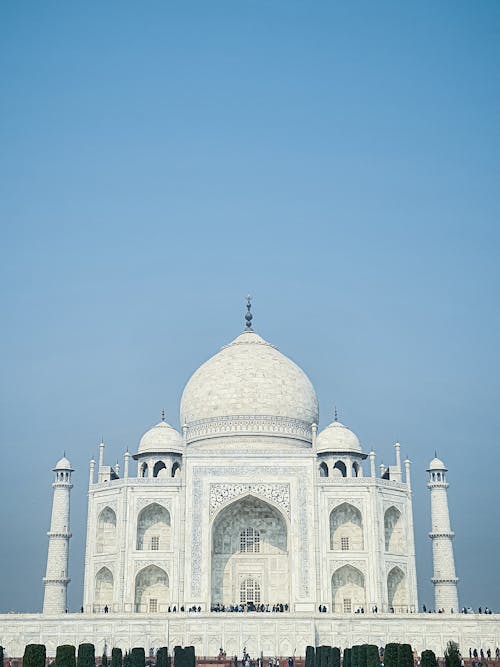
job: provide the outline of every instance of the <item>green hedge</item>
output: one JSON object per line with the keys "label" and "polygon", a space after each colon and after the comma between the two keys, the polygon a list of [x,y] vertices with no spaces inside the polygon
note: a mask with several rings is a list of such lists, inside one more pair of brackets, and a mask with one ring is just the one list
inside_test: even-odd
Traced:
{"label": "green hedge", "polygon": [[131,667],[145,667],[145,652],[144,648],[140,647],[132,648],[131,655]]}
{"label": "green hedge", "polygon": [[77,667],[95,667],[95,649],[93,644],[89,643],[84,643],[79,645],[78,649],[77,662]]}
{"label": "green hedge", "polygon": [[28,644],[25,648],[23,659],[23,667],[45,667],[46,655],[46,649],[45,645],[39,644]]}
{"label": "green hedge", "polygon": [[351,667],[360,667],[360,655],[359,657],[360,650],[360,645],[356,645],[351,648]]}
{"label": "green hedge", "polygon": [[169,667],[168,662],[168,648],[166,647],[162,647],[158,649],[156,656],[156,667]]}
{"label": "green hedge", "polygon": [[350,648],[345,648],[343,652],[343,656],[342,667],[352,667],[352,649]]}
{"label": "green hedge", "polygon": [[384,657],[384,667],[398,667],[398,653],[399,645],[396,643],[389,643],[385,646]]}
{"label": "green hedge", "polygon": [[378,648],[376,645],[370,645],[366,645],[367,663],[367,667],[380,667],[380,656]]}
{"label": "green hedge", "polygon": [[461,657],[458,645],[455,641],[449,641],[445,650],[445,663],[446,667],[460,667],[461,661]]}
{"label": "green hedge", "polygon": [[56,652],[55,663],[56,667],[76,667],[76,650],[74,646],[70,645],[62,645],[57,647]]}
{"label": "green hedge", "polygon": [[437,661],[435,653],[431,650],[423,650],[421,656],[421,667],[437,667]]}
{"label": "green hedge", "polygon": [[367,667],[367,644],[364,644],[359,646],[358,653],[358,661],[359,667]]}
{"label": "green hedge", "polygon": [[330,648],[329,659],[329,667],[340,667],[341,663],[340,656],[340,649],[337,647],[332,647]]}
{"label": "green hedge", "polygon": [[187,667],[186,662],[185,652],[183,648],[179,646],[175,646],[177,647],[174,647],[174,659],[175,667]]}
{"label": "green hedge", "polygon": [[305,663],[305,667],[315,667],[315,651],[314,647],[310,646],[307,646],[306,648]]}
{"label": "green hedge", "polygon": [[123,658],[122,657],[122,650],[119,648],[115,647],[112,649],[111,660],[111,667],[122,667]]}
{"label": "green hedge", "polygon": [[411,645],[407,644],[399,644],[398,649],[398,667],[414,667],[414,659]]}

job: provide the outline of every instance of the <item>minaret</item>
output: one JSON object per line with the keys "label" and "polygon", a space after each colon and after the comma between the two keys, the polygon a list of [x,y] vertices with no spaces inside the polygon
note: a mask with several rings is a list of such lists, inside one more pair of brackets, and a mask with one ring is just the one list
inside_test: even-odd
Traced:
{"label": "minaret", "polygon": [[429,474],[429,480],[428,487],[431,493],[431,505],[432,529],[429,535],[432,541],[433,553],[433,574],[432,581],[434,585],[435,599],[435,610],[443,609],[448,613],[458,611],[458,604],[457,579],[455,571],[454,557],[452,541],[454,534],[450,526],[447,492],[448,485],[445,475],[447,471],[443,462],[436,457],[431,462],[428,470]]}
{"label": "minaret", "polygon": [[72,469],[69,460],[64,456],[54,467],[55,479],[53,485],[54,491],[50,529],[48,533],[49,539],[46,575],[44,579],[44,593],[43,614],[60,614],[65,612],[67,607],[67,587],[69,582],[68,573],[69,540],[71,536],[69,529],[70,509],[70,491],[72,487],[71,478]]}

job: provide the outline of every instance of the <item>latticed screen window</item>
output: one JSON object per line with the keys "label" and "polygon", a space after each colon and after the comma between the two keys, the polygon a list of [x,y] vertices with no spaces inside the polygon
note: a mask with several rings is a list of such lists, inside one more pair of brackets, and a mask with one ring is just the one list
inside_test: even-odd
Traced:
{"label": "latticed screen window", "polygon": [[261,598],[260,584],[252,577],[249,577],[242,581],[240,588],[240,603],[245,604],[248,602],[252,602],[255,604],[260,604]]}
{"label": "latticed screen window", "polygon": [[152,536],[151,539],[151,550],[155,550],[155,551],[159,550],[159,544],[160,540],[159,536]]}
{"label": "latticed screen window", "polygon": [[351,613],[352,609],[352,605],[351,600],[350,598],[344,598],[343,603],[343,612],[346,613]]}
{"label": "latticed screen window", "polygon": [[149,612],[152,613],[157,613],[158,611],[158,600],[156,599],[149,599]]}
{"label": "latticed screen window", "polygon": [[342,537],[341,540],[341,549],[342,551],[346,551],[349,550],[349,537]]}
{"label": "latticed screen window", "polygon": [[255,553],[260,552],[260,535],[259,531],[252,528],[245,528],[240,533],[240,552],[245,553]]}

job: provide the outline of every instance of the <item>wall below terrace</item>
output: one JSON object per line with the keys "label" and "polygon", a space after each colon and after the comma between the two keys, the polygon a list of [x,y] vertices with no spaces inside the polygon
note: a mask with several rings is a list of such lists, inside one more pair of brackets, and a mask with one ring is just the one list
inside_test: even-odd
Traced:
{"label": "wall below terrace", "polygon": [[57,645],[90,642],[96,646],[96,655],[102,655],[106,644],[109,653],[113,646],[127,649],[137,646],[156,649],[164,645],[194,645],[198,656],[216,656],[221,645],[228,655],[241,655],[244,645],[251,656],[257,656],[261,651],[266,655],[304,655],[306,645],[335,645],[343,648],[362,643],[372,643],[380,646],[392,641],[410,643],[419,653],[427,648],[442,656],[448,640],[452,639],[458,643],[464,655],[468,656],[469,647],[494,651],[500,644],[500,615],[390,614],[341,615],[327,614],[240,614],[234,613],[200,614],[178,613],[167,617],[151,614],[120,615],[116,614],[67,614],[52,616],[37,614],[0,614],[0,644],[4,646],[6,655],[12,657],[22,656],[26,643],[42,643],[46,645],[48,656],[54,657]]}

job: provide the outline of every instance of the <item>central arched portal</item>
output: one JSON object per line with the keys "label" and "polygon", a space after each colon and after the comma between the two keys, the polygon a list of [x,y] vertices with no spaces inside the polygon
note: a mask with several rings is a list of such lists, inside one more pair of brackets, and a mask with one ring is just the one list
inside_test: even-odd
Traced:
{"label": "central arched portal", "polygon": [[252,602],[256,604],[290,604],[289,585],[289,565],[287,527],[286,521],[280,511],[268,503],[256,497],[249,495],[230,504],[219,513],[212,524],[211,603],[227,605]]}

